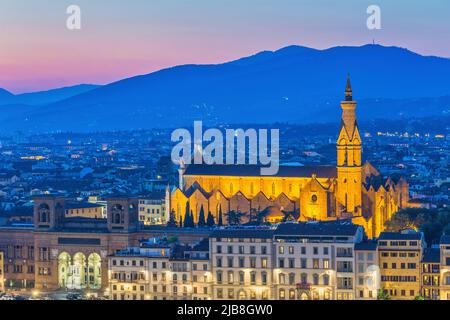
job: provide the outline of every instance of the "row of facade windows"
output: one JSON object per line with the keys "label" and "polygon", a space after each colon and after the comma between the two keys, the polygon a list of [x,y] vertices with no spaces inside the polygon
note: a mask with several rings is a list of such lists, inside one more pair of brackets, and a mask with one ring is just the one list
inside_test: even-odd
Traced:
{"label": "row of facade windows", "polygon": [[[391,269],[415,269],[417,268],[417,264],[415,263],[391,263],[390,268]],[[383,269],[389,269],[389,264],[385,262],[381,265],[383,265]]]}

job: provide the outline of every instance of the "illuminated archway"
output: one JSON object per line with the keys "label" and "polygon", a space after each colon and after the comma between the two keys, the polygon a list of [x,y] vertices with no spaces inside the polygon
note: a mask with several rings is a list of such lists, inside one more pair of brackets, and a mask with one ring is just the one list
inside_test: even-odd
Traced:
{"label": "illuminated archway", "polygon": [[241,300],[246,300],[247,298],[246,292],[242,289],[240,291],[239,289],[238,295],[238,299]]}
{"label": "illuminated archway", "polygon": [[93,289],[97,289],[101,288],[101,259],[100,255],[96,253],[93,253],[89,255],[88,260],[88,284],[89,288]]}
{"label": "illuminated archway", "polygon": [[70,255],[66,252],[63,252],[59,255],[58,260],[58,284],[60,288],[66,288],[71,281],[71,259]]}
{"label": "illuminated archway", "polygon": [[68,288],[75,289],[81,289],[86,287],[86,258],[84,254],[80,252],[75,254],[73,258],[72,273],[73,273],[71,286],[71,287]]}

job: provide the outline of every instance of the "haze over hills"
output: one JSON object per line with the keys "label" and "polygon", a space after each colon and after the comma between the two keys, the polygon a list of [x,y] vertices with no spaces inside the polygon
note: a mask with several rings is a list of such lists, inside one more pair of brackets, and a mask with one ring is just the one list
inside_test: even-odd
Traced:
{"label": "haze over hills", "polygon": [[[82,84],[73,86],[60,88],[44,91],[28,93],[19,94],[15,95],[5,90],[0,88],[0,106],[5,105],[17,104],[36,105],[42,105],[57,102],[94,89],[100,87],[99,85],[87,84]],[[6,93],[2,94],[2,91]]]}
{"label": "haze over hills", "polygon": [[0,88],[0,102],[5,101],[8,99],[9,99],[14,96],[12,93],[4,89]]}
{"label": "haze over hills", "polygon": [[417,117],[446,114],[450,113],[450,59],[444,58],[423,56],[402,48],[376,45],[366,45],[358,47],[334,47],[323,51],[299,46],[289,46],[273,52],[266,51],[234,61],[215,65],[183,65],[123,80],[87,91],[59,101],[36,107],[25,105],[3,106],[0,127],[2,131],[20,130],[31,131],[89,131],[167,127],[190,126],[194,120],[203,120],[206,124],[243,123],[245,119],[253,123],[291,122],[298,123],[338,121],[341,111],[338,103],[343,97],[347,72],[351,74],[354,97],[359,102],[357,112],[360,119],[380,118]]}

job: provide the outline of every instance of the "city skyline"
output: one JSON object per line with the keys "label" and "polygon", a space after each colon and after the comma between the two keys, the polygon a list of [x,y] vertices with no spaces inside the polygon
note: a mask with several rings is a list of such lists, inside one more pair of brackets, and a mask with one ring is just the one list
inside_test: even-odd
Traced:
{"label": "city skyline", "polygon": [[[303,300],[335,300],[349,312],[344,300],[450,300],[450,42],[444,40],[450,33],[449,0],[377,0],[193,0],[0,0],[0,177],[0,305],[2,300],[140,300],[178,317],[209,318],[249,315],[272,316],[286,307],[303,308]],[[130,311],[119,306],[128,317]]]}
{"label": "city skyline", "polygon": [[[9,31],[0,35],[0,42],[5,49],[0,52],[1,63],[0,87],[15,93],[38,91],[84,83],[106,84],[128,77],[152,72],[164,68],[182,64],[214,64],[232,60],[266,50],[275,50],[293,44],[322,49],[340,45],[357,46],[373,42],[388,46],[393,45],[407,48],[420,54],[450,57],[450,46],[446,41],[437,41],[444,38],[450,27],[445,18],[446,3],[436,0],[425,3],[398,1],[394,4],[382,0],[377,3],[381,10],[381,30],[369,30],[366,25],[368,7],[372,3],[365,1],[347,1],[337,6],[330,1],[322,1],[318,4],[307,1],[284,1],[275,5],[267,1],[255,5],[249,0],[228,7],[224,1],[192,3],[188,1],[178,3],[134,1],[126,7],[118,1],[76,2],[81,10],[81,30],[70,30],[66,29],[67,7],[73,3],[63,0],[56,4],[41,0],[30,3],[23,1],[3,1],[0,7],[1,26]],[[433,15],[422,16],[425,11]]]}

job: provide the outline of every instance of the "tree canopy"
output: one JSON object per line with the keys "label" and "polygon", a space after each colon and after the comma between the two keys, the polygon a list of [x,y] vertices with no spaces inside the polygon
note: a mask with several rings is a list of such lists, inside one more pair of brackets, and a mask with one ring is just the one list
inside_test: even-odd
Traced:
{"label": "tree canopy", "polygon": [[428,244],[438,243],[442,234],[450,234],[450,208],[433,209],[413,208],[409,208],[398,211],[390,220],[385,223],[386,231],[397,232],[406,229],[414,229],[424,232],[425,240]]}

